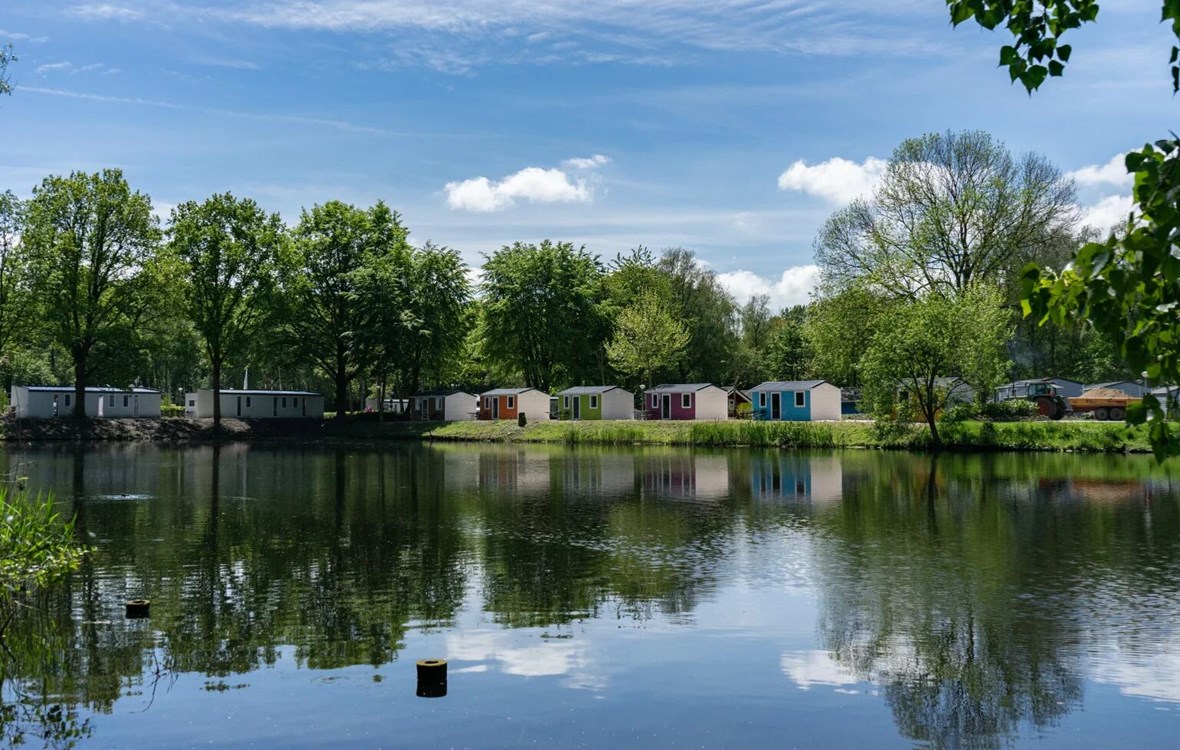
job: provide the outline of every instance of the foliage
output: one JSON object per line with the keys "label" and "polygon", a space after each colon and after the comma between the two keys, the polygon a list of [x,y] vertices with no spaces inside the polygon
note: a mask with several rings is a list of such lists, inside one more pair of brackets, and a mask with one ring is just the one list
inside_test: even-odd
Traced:
{"label": "foliage", "polygon": [[[768,378],[772,380],[800,380],[805,379],[812,373],[814,353],[806,337],[806,328],[810,309],[802,305],[797,305],[784,311],[774,322],[765,354],[765,364]],[[848,381],[838,380],[842,384]]]}
{"label": "foliage", "polygon": [[851,287],[818,299],[810,307],[803,326],[803,334],[811,359],[809,374],[845,386],[854,387],[862,384],[859,363],[892,304],[885,297],[861,284],[856,284]]}
{"label": "foliage", "polygon": [[[1119,342],[1120,353],[1133,372],[1142,370],[1153,383],[1180,383],[1180,258],[1177,250],[1180,233],[1180,140],[1174,135],[1126,155],[1127,172],[1134,174],[1135,215],[1129,217],[1124,231],[1101,242],[1086,243],[1070,265],[1060,272],[1031,266],[1024,271],[1025,312],[1041,322],[1052,321],[1061,326],[1067,319],[1082,320]],[[955,25],[971,19],[992,30],[1003,22],[1015,38],[1015,44],[1001,48],[1000,64],[1031,93],[1049,76],[1060,75],[1073,50],[1058,41],[1063,34],[1097,18],[1098,4],[1093,0],[1046,0],[1014,4],[1005,0],[947,0]],[[1158,400],[1149,395],[1128,416],[1129,421],[1141,423],[1151,417],[1150,434],[1157,461],[1180,453],[1180,433]],[[1180,2],[1163,0],[1161,20],[1171,23],[1172,34],[1180,41]],[[1170,57],[1173,91],[1180,91],[1180,47],[1173,44]]]}
{"label": "foliage", "polygon": [[969,420],[978,419],[981,413],[981,408],[977,401],[972,400],[970,403],[956,403],[945,408],[938,416],[939,423],[943,425],[960,423]]}
{"label": "foliage", "polygon": [[[28,206],[22,241],[30,258],[32,290],[51,337],[71,355],[77,404],[82,404],[84,387],[99,364],[126,351],[127,343],[135,339],[146,319],[166,308],[160,302],[172,283],[155,260],[159,233],[148,196],[131,190],[119,169],[108,169],[96,174],[73,173],[67,177],[50,176],[36,189]],[[75,417],[85,419],[84,409],[76,408]]]}
{"label": "foliage", "polygon": [[334,408],[339,416],[349,407],[349,384],[372,363],[372,340],[361,335],[368,311],[358,297],[357,283],[359,271],[367,266],[388,261],[390,255],[405,253],[408,248],[408,231],[401,223],[400,217],[381,201],[366,211],[336,200],[302,211],[300,222],[294,231],[294,255],[285,273],[287,308],[284,313],[288,342],[333,381],[335,392]]}
{"label": "foliage", "polygon": [[1043,158],[1031,153],[1015,159],[1004,145],[982,131],[930,133],[903,141],[893,153],[883,177],[869,199],[855,201],[829,218],[816,241],[816,257],[824,287],[841,291],[860,281],[893,297],[913,298],[931,291],[960,294],[978,282],[1001,284],[1015,277],[1027,248],[1053,243],[1053,238],[1071,226],[1076,217],[1074,184]]}
{"label": "foliage", "polygon": [[899,393],[910,399],[920,418],[929,425],[933,446],[941,447],[936,418],[948,405],[959,378],[985,394],[1004,368],[1004,343],[1007,315],[999,305],[996,291],[978,286],[956,300],[934,293],[914,302],[893,306],[873,338],[861,364],[866,396],[875,414],[882,419],[892,414],[904,419],[905,400],[899,405]]}
{"label": "foliage", "polygon": [[994,421],[1013,421],[1032,418],[1039,416],[1039,410],[1035,401],[1024,399],[1012,399],[996,403],[990,402],[984,404],[980,410],[980,415]]}
{"label": "foliage", "polygon": [[738,350],[738,308],[734,300],[724,288],[713,271],[700,265],[693,252],[682,248],[672,248],[664,251],[655,267],[667,280],[672,314],[683,322],[689,335],[689,343],[674,378],[679,382],[705,382],[730,383],[736,378],[734,355]]}
{"label": "foliage", "polygon": [[11,44],[0,46],[0,95],[11,94],[12,88],[11,81],[7,73],[8,65],[18,59],[14,53],[13,48]]}
{"label": "foliage", "polygon": [[271,315],[278,259],[285,232],[278,214],[267,215],[253,200],[236,198],[226,193],[212,196],[202,203],[186,202],[174,209],[170,228],[170,249],[183,267],[185,313],[201,336],[212,371],[211,384],[214,391],[214,428],[219,429],[221,414],[219,393],[222,385],[222,367],[226,360],[247,355],[248,345]]}
{"label": "foliage", "polygon": [[10,191],[0,193],[0,363],[6,362],[11,352],[10,346],[18,335],[30,335],[27,310],[27,263],[21,252],[20,237],[23,222],[24,204]]}
{"label": "foliage", "polygon": [[521,372],[525,385],[546,391],[555,386],[603,379],[605,346],[609,331],[609,322],[602,306],[604,299],[603,268],[597,257],[570,243],[545,240],[538,245],[521,243],[505,246],[488,257],[483,270],[483,348],[485,357],[500,368]]}
{"label": "foliage", "polygon": [[607,356],[612,366],[624,374],[643,378],[643,383],[648,386],[654,385],[654,374],[670,370],[676,366],[690,339],[684,325],[671,314],[654,292],[644,292],[633,304],[623,309],[617,317],[615,334],[607,346]]}
{"label": "foliage", "polygon": [[22,491],[16,493],[0,486],[0,547],[5,553],[0,557],[0,605],[7,604],[12,597],[39,587],[76,568],[80,561],[83,550],[73,541],[73,521],[63,521],[51,496],[30,497]]}

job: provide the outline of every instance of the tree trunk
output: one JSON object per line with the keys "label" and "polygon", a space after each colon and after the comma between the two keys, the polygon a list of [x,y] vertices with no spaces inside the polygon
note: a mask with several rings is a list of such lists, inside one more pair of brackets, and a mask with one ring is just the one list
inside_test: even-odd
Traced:
{"label": "tree trunk", "polygon": [[212,375],[213,405],[213,430],[215,435],[219,435],[221,431],[221,405],[220,400],[221,386],[222,366],[221,357],[216,356],[211,357]]}
{"label": "tree trunk", "polygon": [[85,353],[79,352],[75,352],[74,356],[75,374],[74,399],[75,403],[74,407],[73,418],[80,422],[85,422],[87,418],[85,407],[86,369],[86,357]]}
{"label": "tree trunk", "polygon": [[346,364],[342,356],[338,356],[335,376],[336,394],[336,419],[343,419],[348,409],[348,381],[347,377]]}

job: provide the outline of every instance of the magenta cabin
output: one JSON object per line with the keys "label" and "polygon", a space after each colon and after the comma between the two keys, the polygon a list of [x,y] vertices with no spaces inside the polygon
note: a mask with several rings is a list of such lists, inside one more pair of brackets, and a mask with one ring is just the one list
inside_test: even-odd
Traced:
{"label": "magenta cabin", "polygon": [[646,418],[650,420],[726,420],[728,412],[728,397],[726,391],[711,384],[666,384],[655,387],[644,395],[644,410]]}

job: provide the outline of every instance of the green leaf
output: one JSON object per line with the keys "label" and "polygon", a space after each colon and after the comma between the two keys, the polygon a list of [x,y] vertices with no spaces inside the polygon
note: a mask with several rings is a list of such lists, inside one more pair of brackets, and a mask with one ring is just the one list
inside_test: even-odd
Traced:
{"label": "green leaf", "polygon": [[1057,77],[1062,75],[1065,66],[1060,62],[1052,59],[1048,64],[1048,68],[1050,76]]}
{"label": "green leaf", "polygon": [[1068,62],[1073,48],[1069,45],[1060,45],[1057,50],[1057,54],[1061,61]]}
{"label": "green leaf", "polygon": [[1126,409],[1126,422],[1130,425],[1140,425],[1146,423],[1147,419],[1147,409],[1143,403],[1134,402],[1129,404]]}

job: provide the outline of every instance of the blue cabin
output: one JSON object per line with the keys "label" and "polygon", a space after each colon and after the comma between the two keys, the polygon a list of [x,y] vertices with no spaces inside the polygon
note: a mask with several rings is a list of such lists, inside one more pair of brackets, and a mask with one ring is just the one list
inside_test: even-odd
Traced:
{"label": "blue cabin", "polygon": [[760,384],[751,390],[753,418],[760,421],[813,421],[828,420],[837,421],[841,419],[841,392],[839,388],[823,380],[802,381],[773,381]]}

